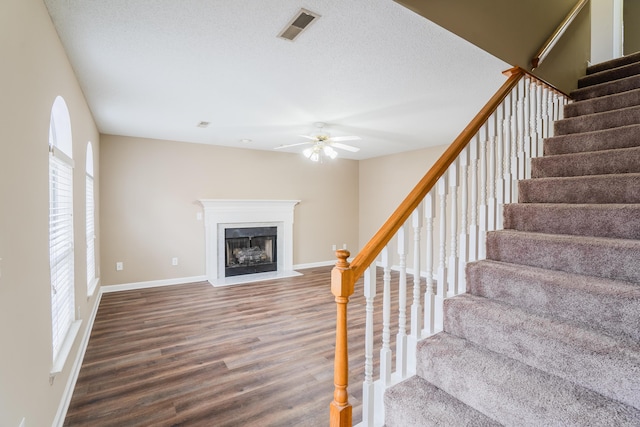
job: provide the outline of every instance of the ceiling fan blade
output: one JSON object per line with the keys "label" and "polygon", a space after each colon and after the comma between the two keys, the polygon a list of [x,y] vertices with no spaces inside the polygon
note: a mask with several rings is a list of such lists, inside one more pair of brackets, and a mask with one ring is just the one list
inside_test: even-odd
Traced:
{"label": "ceiling fan blade", "polygon": [[282,149],[297,146],[309,144],[311,142],[302,142],[300,143],[296,143],[292,144],[282,145],[279,146],[274,148],[275,149]]}
{"label": "ceiling fan blade", "polygon": [[333,141],[347,141],[360,140],[361,138],[357,136],[337,136],[339,137],[335,137],[329,138]]}
{"label": "ceiling fan blade", "polygon": [[332,141],[331,146],[349,151],[353,152],[357,152],[361,149],[360,148],[344,144],[340,143],[333,142]]}
{"label": "ceiling fan blade", "polygon": [[317,138],[313,136],[305,135],[297,135],[300,137],[308,139],[313,141],[317,141]]}

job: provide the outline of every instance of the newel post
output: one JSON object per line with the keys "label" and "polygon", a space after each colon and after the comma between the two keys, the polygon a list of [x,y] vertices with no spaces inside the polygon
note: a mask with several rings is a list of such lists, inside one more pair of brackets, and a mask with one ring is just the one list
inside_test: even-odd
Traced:
{"label": "newel post", "polygon": [[335,298],[337,307],[335,356],[334,369],[334,398],[330,405],[330,427],[352,427],[352,407],[348,400],[348,360],[347,337],[347,305],[350,297],[354,291],[354,284],[352,272],[347,259],[351,254],[346,250],[336,250],[338,260],[331,274],[331,290]]}

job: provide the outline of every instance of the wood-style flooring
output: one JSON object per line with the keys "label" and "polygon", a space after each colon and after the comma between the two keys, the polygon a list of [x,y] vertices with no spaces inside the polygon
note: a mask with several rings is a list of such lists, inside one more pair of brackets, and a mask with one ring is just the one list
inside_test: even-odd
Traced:
{"label": "wood-style flooring", "polygon": [[[103,294],[64,426],[327,426],[333,390],[333,364],[335,340],[335,304],[330,289],[330,267],[301,270],[304,275],[299,277],[216,288],[206,282]],[[354,424],[360,422],[364,356],[364,301],[361,280],[349,305],[350,396]],[[379,272],[376,306],[376,347],[380,342],[381,324],[382,272]],[[397,306],[397,286],[393,287],[392,305]],[[397,309],[393,309],[392,321],[397,324]]]}

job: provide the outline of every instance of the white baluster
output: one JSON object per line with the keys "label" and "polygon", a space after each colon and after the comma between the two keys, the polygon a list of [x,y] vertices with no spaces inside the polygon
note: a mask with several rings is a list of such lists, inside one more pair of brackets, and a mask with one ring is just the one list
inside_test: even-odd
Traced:
{"label": "white baluster", "polygon": [[504,111],[505,105],[504,101],[498,106],[496,114],[497,118],[496,133],[496,170],[495,174],[496,178],[495,198],[496,208],[496,229],[503,229],[503,208],[505,201],[504,168]]}
{"label": "white baluster", "polygon": [[517,164],[518,168],[517,176],[518,180],[525,179],[526,175],[525,162],[524,141],[525,133],[525,95],[524,80],[521,80],[518,85],[517,119],[517,157],[518,161]]}
{"label": "white baluster", "polygon": [[480,135],[479,164],[480,168],[479,177],[479,186],[478,191],[479,195],[478,220],[478,259],[485,259],[486,247],[487,217],[488,212],[487,201],[487,157],[486,153],[487,149],[486,145],[488,136],[487,135],[487,126],[483,125]]}
{"label": "white baluster", "polygon": [[510,93],[505,100],[504,105],[504,120],[503,124],[504,146],[504,189],[505,199],[504,203],[512,203],[513,199],[513,195],[512,184],[513,182],[511,166],[511,157],[512,135],[511,129],[512,117],[512,94]]}
{"label": "white baluster", "polygon": [[488,164],[488,185],[487,208],[487,230],[492,231],[496,229],[497,220],[496,217],[497,216],[496,199],[495,192],[496,194],[496,175],[495,171],[496,167],[496,159],[495,161],[496,151],[497,131],[496,120],[497,116],[495,113],[490,116],[488,124],[488,139],[487,141],[489,145]]}
{"label": "white baluster", "polygon": [[461,153],[458,159],[460,167],[460,195],[461,205],[459,239],[458,262],[458,293],[466,293],[466,281],[465,270],[468,259],[468,249],[469,241],[467,232],[468,212],[468,175],[469,153],[468,146]]}
{"label": "white baluster", "polygon": [[524,167],[524,178],[530,178],[530,174],[531,164],[530,164],[532,152],[531,145],[532,147],[531,122],[530,124],[531,116],[531,98],[532,94],[531,87],[531,81],[529,77],[524,78],[523,103],[523,130],[524,134],[523,139]]}
{"label": "white baluster", "polygon": [[470,189],[471,193],[471,203],[470,210],[471,214],[469,228],[469,260],[470,262],[478,260],[478,235],[479,231],[477,222],[478,204],[478,148],[480,135],[476,134],[472,139],[469,144],[470,171],[471,179]]}
{"label": "white baluster", "polygon": [[382,347],[380,351],[380,379],[384,388],[390,384],[391,380],[392,367],[391,363],[392,359],[392,354],[390,346],[390,326],[391,304],[390,300],[391,290],[390,286],[391,276],[391,269],[389,251],[387,246],[382,251],[381,256],[383,271],[383,320],[382,343]]}
{"label": "white baluster", "polygon": [[375,387],[373,379],[373,358],[374,336],[374,302],[376,294],[376,268],[375,263],[367,269],[364,274],[364,294],[366,303],[365,310],[365,375],[363,385],[363,408],[362,413],[363,421],[363,425],[367,427],[373,427],[375,419],[374,415],[375,403]]}
{"label": "white baluster", "polygon": [[447,292],[447,296],[450,297],[457,295],[458,291],[458,276],[457,253],[457,243],[458,231],[457,233],[458,219],[457,205],[458,199],[457,193],[458,179],[458,173],[457,169],[458,163],[457,158],[448,169],[448,175],[450,199],[449,211],[450,215],[449,255],[447,273],[447,281],[448,285]]}
{"label": "white baluster", "polygon": [[536,87],[536,115],[535,119],[536,145],[535,156],[538,157],[542,156],[543,150],[542,152],[544,134],[543,115],[543,107],[545,98],[545,94],[543,86],[537,82]]}
{"label": "white baluster", "polygon": [[418,341],[421,337],[422,327],[421,282],[421,232],[423,221],[423,215],[422,208],[423,204],[421,204],[413,211],[411,219],[414,232],[413,267],[414,271],[413,276],[413,299],[411,307],[411,325],[410,334],[408,342],[408,368],[410,373],[415,373],[416,361],[416,346]]}
{"label": "white baluster", "polygon": [[435,328],[439,331],[443,329],[443,302],[446,297],[448,288],[447,284],[446,251],[446,207],[447,185],[447,176],[445,173],[437,182],[440,211],[439,234],[439,259],[437,285],[435,323]]}
{"label": "white baluster", "polygon": [[400,375],[400,379],[407,378],[407,345],[406,322],[407,285],[406,268],[406,260],[408,245],[406,234],[407,228],[405,223],[399,230],[397,234],[397,249],[399,257],[399,305],[398,332],[396,336],[396,372]]}
{"label": "white baluster", "polygon": [[519,178],[519,161],[518,157],[519,145],[518,139],[519,141],[518,111],[520,110],[519,105],[519,85],[516,85],[512,91],[511,98],[512,96],[511,136],[511,160],[512,192],[512,202],[517,202],[518,198],[518,187],[517,182]]}
{"label": "white baluster", "polygon": [[426,286],[424,300],[424,326],[423,337],[431,335],[435,333],[435,286],[433,278],[434,253],[433,249],[434,245],[434,240],[433,229],[435,213],[435,191],[433,188],[427,195],[423,201],[424,207],[424,213],[426,221],[426,241],[426,252],[425,256],[426,262]]}

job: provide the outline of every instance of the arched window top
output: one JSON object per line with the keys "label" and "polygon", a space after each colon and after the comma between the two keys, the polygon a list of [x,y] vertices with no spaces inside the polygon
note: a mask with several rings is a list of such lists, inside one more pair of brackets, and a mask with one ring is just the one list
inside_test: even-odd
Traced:
{"label": "arched window top", "polygon": [[94,176],[94,170],[93,151],[91,142],[88,142],[87,146],[86,163],[86,174],[92,177]]}
{"label": "arched window top", "polygon": [[52,107],[50,121],[49,144],[50,146],[55,147],[72,159],[72,138],[70,118],[69,112],[66,104],[64,100],[61,96],[57,96]]}

